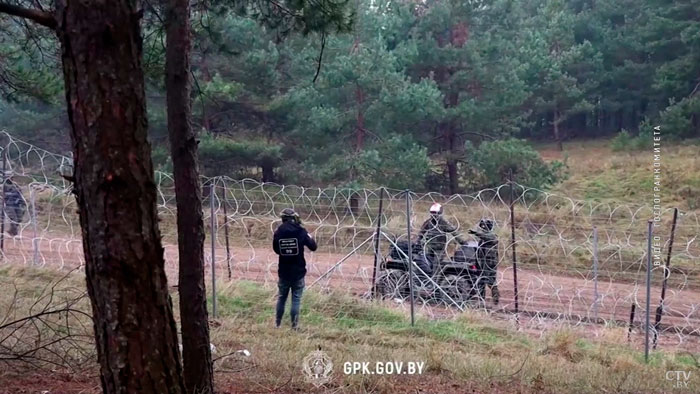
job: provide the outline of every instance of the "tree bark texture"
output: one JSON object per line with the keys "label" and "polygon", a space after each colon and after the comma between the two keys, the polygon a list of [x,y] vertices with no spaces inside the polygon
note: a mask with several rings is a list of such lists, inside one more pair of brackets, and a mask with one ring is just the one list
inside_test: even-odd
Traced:
{"label": "tree bark texture", "polygon": [[558,109],[556,109],[554,113],[553,120],[553,127],[554,137],[557,144],[557,148],[559,151],[563,151],[563,145],[562,138],[561,138],[559,126],[561,121],[560,114]]}
{"label": "tree bark texture", "polygon": [[[446,160],[449,184],[449,190],[450,194],[456,194],[460,192],[459,184],[458,163],[458,158],[461,152],[461,147],[458,143],[458,139],[456,131],[456,125],[452,119],[445,124],[445,138],[448,149]],[[451,91],[446,97],[448,108],[454,108],[458,106],[459,102],[459,94],[455,91]]]}
{"label": "tree bark texture", "polygon": [[275,181],[274,176],[274,167],[273,165],[268,163],[264,163],[261,167],[262,171],[262,182],[273,182]]}
{"label": "tree bark texture", "polygon": [[448,158],[446,164],[448,172],[449,186],[449,193],[452,195],[459,193],[458,167],[457,162],[454,158]]}
{"label": "tree bark texture", "polygon": [[361,152],[364,148],[365,132],[366,134],[365,128],[364,105],[364,92],[359,85],[356,88],[355,92],[357,108],[356,121],[356,129],[355,127],[356,135],[356,152]]}
{"label": "tree bark texture", "polygon": [[447,124],[447,131],[446,138],[448,147],[448,151],[446,160],[446,164],[448,172],[449,188],[449,194],[456,194],[460,192],[459,185],[458,163],[457,159],[458,151],[456,140],[457,140],[456,134],[451,124]]}
{"label": "tree bark texture", "polygon": [[165,17],[166,29],[166,81],[168,131],[173,165],[176,197],[179,261],[179,289],[183,352],[184,378],[188,393],[213,393],[213,374],[204,277],[204,230],[202,204],[202,195],[199,177],[196,134],[191,125],[191,105],[190,52],[191,46],[189,13],[189,0],[167,0]]}
{"label": "tree bark texture", "polygon": [[88,293],[91,301],[103,393],[184,393],[176,329],[164,268],[163,248],[157,222],[156,189],[147,134],[147,122],[142,63],[141,10],[139,2],[134,0],[86,1],[58,0],[56,4],[57,34],[61,44],[64,78],[74,160],[75,189],[82,231]]}

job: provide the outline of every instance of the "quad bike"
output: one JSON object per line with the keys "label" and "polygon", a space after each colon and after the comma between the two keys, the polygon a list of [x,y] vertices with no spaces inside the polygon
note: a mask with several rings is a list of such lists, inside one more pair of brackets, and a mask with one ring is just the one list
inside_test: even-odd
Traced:
{"label": "quad bike", "polygon": [[[484,291],[484,282],[478,279],[482,276],[477,261],[477,243],[469,242],[458,247],[451,259],[431,263],[424,252],[422,246],[418,241],[412,244],[413,251],[412,255],[413,260],[424,273],[420,272],[414,264],[413,268],[414,288],[414,296],[419,297],[427,301],[435,301],[451,305],[455,302],[462,305],[471,301],[479,300]],[[381,263],[377,283],[377,291],[383,298],[402,299],[408,298],[410,294],[408,263],[408,242],[399,240],[392,248],[389,255],[385,257]]]}

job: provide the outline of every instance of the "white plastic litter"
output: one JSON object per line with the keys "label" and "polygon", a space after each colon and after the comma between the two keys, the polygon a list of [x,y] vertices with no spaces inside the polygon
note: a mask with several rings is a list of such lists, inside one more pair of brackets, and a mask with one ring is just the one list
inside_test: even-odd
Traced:
{"label": "white plastic litter", "polygon": [[[210,349],[212,354],[216,354],[217,350],[215,346],[211,342],[210,345]],[[184,351],[183,350],[183,348],[182,344],[178,344],[180,352]]]}
{"label": "white plastic litter", "polygon": [[246,349],[243,349],[236,352],[237,353],[242,354],[247,357],[248,357],[252,354]]}

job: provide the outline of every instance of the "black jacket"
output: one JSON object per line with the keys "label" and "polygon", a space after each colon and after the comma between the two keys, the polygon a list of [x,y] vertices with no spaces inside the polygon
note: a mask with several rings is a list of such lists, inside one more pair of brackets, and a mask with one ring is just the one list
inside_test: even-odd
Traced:
{"label": "black jacket", "polygon": [[22,208],[26,207],[26,202],[25,202],[19,187],[18,185],[9,180],[6,180],[4,187],[6,206],[9,208]]}
{"label": "black jacket", "polygon": [[297,281],[303,278],[306,273],[306,263],[304,255],[304,246],[308,247],[311,251],[317,250],[317,244],[309,235],[307,231],[301,225],[291,222],[283,222],[274,233],[273,244],[273,249],[279,256],[279,263],[278,274],[280,279],[288,281]]}

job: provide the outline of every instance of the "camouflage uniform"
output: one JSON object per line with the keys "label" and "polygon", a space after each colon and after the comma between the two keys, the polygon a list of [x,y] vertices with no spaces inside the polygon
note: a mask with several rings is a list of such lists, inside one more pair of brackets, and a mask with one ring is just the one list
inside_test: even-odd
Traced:
{"label": "camouflage uniform", "polygon": [[419,240],[422,240],[424,253],[431,265],[435,265],[442,261],[446,251],[447,235],[452,234],[459,243],[463,244],[466,241],[457,234],[457,228],[448,222],[442,217],[431,216],[422,226],[419,235]]}
{"label": "camouflage uniform", "polygon": [[5,210],[7,216],[10,220],[8,233],[13,236],[17,235],[19,226],[23,219],[26,208],[26,203],[20,190],[19,186],[8,179],[4,184]]}
{"label": "camouflage uniform", "polygon": [[490,287],[493,301],[497,304],[499,300],[499,291],[496,283],[496,278],[498,259],[498,238],[493,232],[478,226],[476,229],[468,231],[479,239],[477,254],[477,260],[483,276],[484,283]]}

